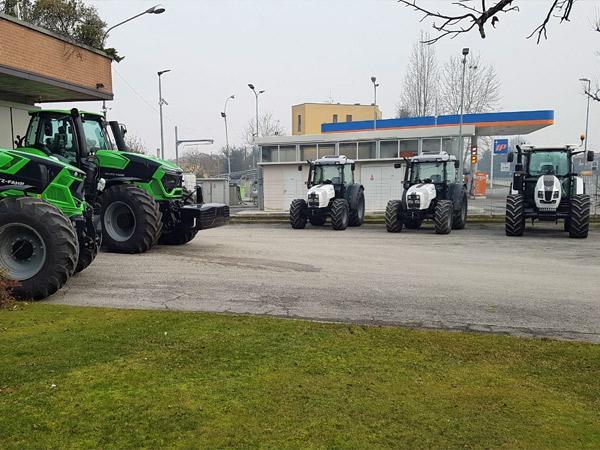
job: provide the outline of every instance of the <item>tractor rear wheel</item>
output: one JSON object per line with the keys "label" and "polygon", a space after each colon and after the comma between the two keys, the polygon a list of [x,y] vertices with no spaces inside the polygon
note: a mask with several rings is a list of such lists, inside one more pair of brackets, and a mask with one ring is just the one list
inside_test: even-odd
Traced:
{"label": "tractor rear wheel", "polygon": [[20,284],[12,290],[16,298],[38,300],[48,297],[60,289],[74,272],[78,257],[78,249],[76,233],[69,219],[55,207],[40,199],[29,197],[11,197],[0,201],[0,268],[8,278],[16,281]]}
{"label": "tractor rear wheel", "polygon": [[392,200],[387,202],[385,217],[386,228],[388,232],[392,232],[394,233],[402,231],[403,225],[401,214],[402,202],[399,200]]}
{"label": "tractor rear wheel", "polygon": [[453,229],[460,230],[464,229],[466,225],[468,208],[468,200],[466,195],[463,196],[461,208],[459,211],[454,213],[452,227]]}
{"label": "tractor rear wheel", "polygon": [[448,234],[452,231],[453,211],[453,206],[452,201],[448,200],[440,200],[435,204],[434,215],[434,222],[435,230],[436,234]]}
{"label": "tractor rear wheel", "polygon": [[306,213],[307,205],[306,201],[302,199],[296,199],[292,201],[290,208],[290,223],[293,229],[301,229],[305,228],[307,221]]}
{"label": "tractor rear wheel", "polygon": [[325,224],[326,220],[326,216],[322,215],[315,215],[310,217],[309,216],[309,220],[312,226],[322,226]]}
{"label": "tractor rear wheel", "polygon": [[505,231],[507,236],[523,236],[525,229],[525,221],[524,198],[523,194],[510,194],[507,198],[506,208]]}
{"label": "tractor rear wheel", "polygon": [[330,213],[332,226],[334,230],[344,230],[348,227],[349,221],[349,205],[346,199],[334,199]]}
{"label": "tractor rear wheel", "polygon": [[589,230],[590,210],[590,195],[574,195],[571,199],[571,211],[569,221],[569,238],[587,238]]}
{"label": "tractor rear wheel", "polygon": [[350,210],[349,225],[353,227],[361,226],[364,222],[365,210],[365,202],[364,193],[360,191],[360,193],[357,205],[355,209]]}
{"label": "tractor rear wheel", "polygon": [[142,189],[130,184],[122,184],[113,186],[106,190],[102,197],[102,218],[104,247],[111,252],[124,253],[141,253],[147,251],[154,245],[161,226],[161,214],[157,202]]}

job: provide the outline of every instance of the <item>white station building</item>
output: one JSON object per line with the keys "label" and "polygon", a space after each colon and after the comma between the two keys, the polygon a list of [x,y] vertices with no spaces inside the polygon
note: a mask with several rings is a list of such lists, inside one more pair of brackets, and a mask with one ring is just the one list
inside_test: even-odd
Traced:
{"label": "white station building", "polygon": [[[307,191],[308,161],[329,155],[343,155],[356,161],[355,180],[364,186],[366,211],[383,211],[389,199],[401,198],[403,170],[394,168],[394,163],[411,156],[444,152],[458,156],[460,128],[458,115],[444,116],[331,123],[321,125],[321,134],[313,135],[278,136],[265,137],[257,140],[260,150],[260,165],[262,169],[263,198],[261,203],[266,211],[288,211],[292,199],[305,197]],[[471,146],[477,146],[477,137],[482,136],[497,136],[526,135],[554,123],[554,112],[550,110],[467,114],[463,115],[462,136],[471,141]],[[297,168],[303,163],[303,171]]]}

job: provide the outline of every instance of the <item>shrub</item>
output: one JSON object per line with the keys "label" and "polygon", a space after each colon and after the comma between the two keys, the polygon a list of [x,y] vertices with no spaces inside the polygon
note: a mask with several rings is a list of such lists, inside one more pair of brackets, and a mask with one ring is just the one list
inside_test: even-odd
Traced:
{"label": "shrub", "polygon": [[18,282],[15,281],[8,278],[5,272],[0,268],[0,309],[7,309],[12,308],[15,304],[15,299],[12,290],[18,286]]}

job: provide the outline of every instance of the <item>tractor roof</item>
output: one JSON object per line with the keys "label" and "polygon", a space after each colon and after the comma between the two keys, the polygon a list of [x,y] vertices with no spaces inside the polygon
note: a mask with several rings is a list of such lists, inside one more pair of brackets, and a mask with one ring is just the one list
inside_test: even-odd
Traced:
{"label": "tractor roof", "polygon": [[455,161],[456,157],[445,152],[437,154],[424,154],[416,156],[410,158],[410,161],[415,163],[432,162],[442,162]]}
{"label": "tractor roof", "polygon": [[355,161],[350,159],[343,155],[335,156],[325,156],[319,159],[314,161],[314,164],[319,165],[338,165],[351,164]]}
{"label": "tractor roof", "polygon": [[[32,115],[42,113],[55,113],[59,114],[70,115],[71,111],[70,110],[52,109],[39,109],[35,110],[30,110],[28,115]],[[80,114],[87,115],[102,117],[103,117],[103,115],[99,113],[84,111],[80,111]]]}
{"label": "tractor roof", "polygon": [[546,146],[524,145],[520,145],[521,149],[526,152],[537,151],[567,151],[572,150],[570,151],[576,150],[581,148],[581,145],[569,144],[571,145],[556,145]]}

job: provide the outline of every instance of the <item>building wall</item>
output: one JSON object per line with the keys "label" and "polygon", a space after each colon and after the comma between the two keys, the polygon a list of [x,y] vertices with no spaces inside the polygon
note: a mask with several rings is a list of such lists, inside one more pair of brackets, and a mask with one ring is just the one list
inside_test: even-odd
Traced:
{"label": "building wall", "polygon": [[66,41],[21,23],[15,22],[8,18],[0,17],[0,64],[5,66],[74,84],[96,90],[98,82],[104,85],[103,91],[112,93],[111,59],[96,51],[71,44]]}
{"label": "building wall", "polygon": [[10,103],[0,101],[0,148],[13,148],[14,141],[18,135],[22,136],[25,134],[29,121],[28,109],[29,110],[34,108],[29,105]]}
{"label": "building wall", "polygon": [[[334,121],[334,115],[337,114],[338,118],[338,122],[346,122],[347,116],[352,115],[352,121],[369,120],[374,118],[374,106],[370,105],[334,104],[306,103],[292,106],[292,135],[317,134],[321,134],[321,124],[326,123],[330,123]],[[376,105],[377,118],[381,119],[381,112]],[[298,116],[301,115],[301,125],[299,130],[298,126]]]}

